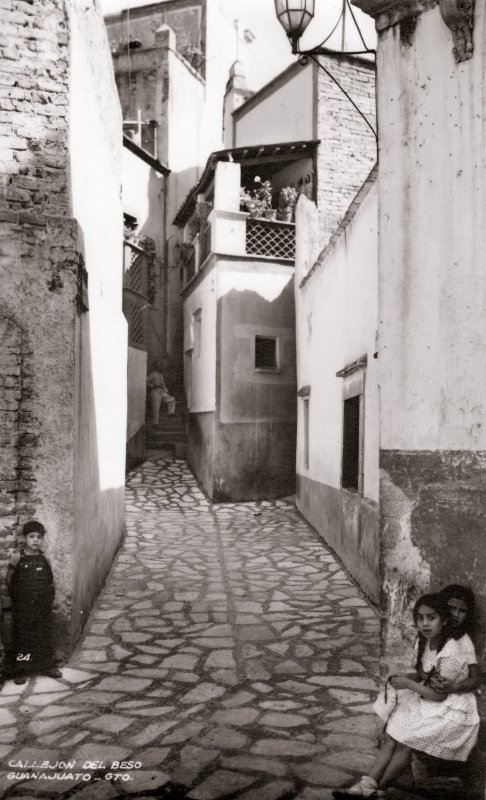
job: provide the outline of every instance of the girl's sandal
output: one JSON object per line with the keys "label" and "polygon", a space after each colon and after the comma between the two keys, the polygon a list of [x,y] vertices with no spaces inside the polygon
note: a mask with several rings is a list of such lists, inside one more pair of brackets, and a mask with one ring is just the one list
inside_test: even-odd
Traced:
{"label": "girl's sandal", "polygon": [[365,788],[360,782],[348,788],[339,789],[332,791],[332,795],[335,800],[349,800],[353,798],[365,798],[368,800],[376,800],[385,796],[384,793],[373,790],[369,794],[369,789]]}

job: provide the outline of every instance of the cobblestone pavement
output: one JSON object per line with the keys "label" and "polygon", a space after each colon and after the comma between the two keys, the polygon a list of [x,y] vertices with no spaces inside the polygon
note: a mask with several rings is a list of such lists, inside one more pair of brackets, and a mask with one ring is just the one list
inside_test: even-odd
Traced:
{"label": "cobblestone pavement", "polygon": [[[330,789],[363,772],[374,756],[376,720],[369,706],[376,690],[378,618],[331,553],[298,514],[292,504],[285,501],[213,505],[204,496],[183,462],[155,458],[130,474],[127,489],[127,537],[88,624],[83,641],[58,680],[37,677],[21,688],[8,681],[0,695],[0,796],[7,797],[106,800],[119,797],[263,800],[329,800]],[[112,767],[121,760],[141,762],[138,769]],[[60,760],[75,759],[75,766],[54,765]]]}

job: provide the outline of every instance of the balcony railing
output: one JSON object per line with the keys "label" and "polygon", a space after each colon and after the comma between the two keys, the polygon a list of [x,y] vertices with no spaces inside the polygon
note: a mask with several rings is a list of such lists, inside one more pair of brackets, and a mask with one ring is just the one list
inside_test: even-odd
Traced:
{"label": "balcony railing", "polygon": [[213,210],[209,218],[210,222],[194,241],[194,255],[185,265],[185,285],[189,282],[200,269],[211,253],[221,256],[227,255],[246,258],[282,261],[293,263],[295,259],[295,225],[291,223],[250,217],[247,213]]}
{"label": "balcony railing", "polygon": [[245,239],[246,249],[246,255],[253,255],[279,259],[291,260],[295,259],[295,224],[262,219],[256,219],[248,218],[246,224],[246,235]]}
{"label": "balcony railing", "polygon": [[211,225],[209,222],[204,230],[205,231],[201,231],[199,241],[200,241],[199,250],[200,260],[199,262],[201,266],[211,253],[212,244],[211,237]]}

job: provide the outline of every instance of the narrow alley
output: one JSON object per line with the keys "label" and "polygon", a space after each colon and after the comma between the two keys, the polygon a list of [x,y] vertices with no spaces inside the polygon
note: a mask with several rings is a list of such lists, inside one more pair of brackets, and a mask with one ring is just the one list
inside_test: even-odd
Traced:
{"label": "narrow alley", "polygon": [[374,754],[376,722],[370,708],[378,681],[378,618],[330,552],[287,501],[213,505],[205,498],[183,461],[155,457],[130,474],[127,487],[127,535],[80,644],[58,681],[47,677],[32,679],[23,687],[8,681],[0,695],[0,752],[4,767],[0,779],[2,797],[108,800],[119,797],[264,800],[329,800],[331,789],[365,770]]}

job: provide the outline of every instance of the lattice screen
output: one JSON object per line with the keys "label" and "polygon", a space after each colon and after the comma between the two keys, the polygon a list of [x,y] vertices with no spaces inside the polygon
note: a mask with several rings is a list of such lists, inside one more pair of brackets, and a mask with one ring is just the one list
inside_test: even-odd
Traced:
{"label": "lattice screen", "polygon": [[130,268],[130,288],[136,292],[143,293],[143,271],[145,259],[145,255],[134,250],[132,252]]}
{"label": "lattice screen", "polygon": [[294,260],[295,256],[295,226],[291,224],[274,223],[270,221],[255,219],[247,219],[246,234],[246,254],[284,259]]}
{"label": "lattice screen", "polygon": [[144,342],[144,336],[143,315],[141,309],[137,307],[132,307],[131,320],[130,335],[130,339],[133,343],[142,345]]}

